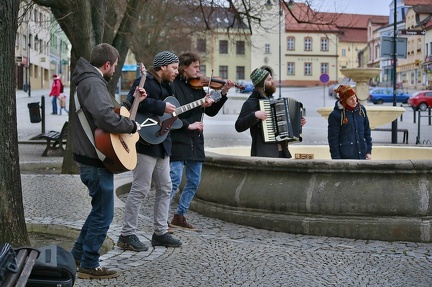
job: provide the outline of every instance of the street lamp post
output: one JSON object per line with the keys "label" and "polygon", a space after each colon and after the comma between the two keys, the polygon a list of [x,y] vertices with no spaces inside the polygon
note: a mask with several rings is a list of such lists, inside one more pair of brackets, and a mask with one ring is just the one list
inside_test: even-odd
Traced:
{"label": "street lamp post", "polygon": [[[281,29],[282,23],[282,19],[283,13],[281,5],[282,5],[280,0],[277,0],[278,4],[278,17],[279,21],[278,26],[279,24],[278,45],[278,60],[279,64],[278,71],[278,82],[279,98],[282,98],[282,94],[281,90],[282,84],[282,74],[281,70],[282,62],[282,58],[281,54],[282,54],[281,42],[282,28]],[[273,5],[271,1],[272,0],[267,0],[265,7],[269,10],[271,9]],[[288,5],[289,7],[293,7],[294,3],[294,0],[289,0]]]}
{"label": "street lamp post", "polygon": [[58,70],[59,76],[61,79],[62,75],[62,40],[60,37],[60,45],[59,60],[59,65]]}
{"label": "street lamp post", "polygon": [[31,82],[30,73],[30,54],[31,42],[30,37],[31,37],[29,24],[30,22],[30,16],[27,17],[29,17],[27,20],[27,81],[28,97],[31,97],[31,85],[30,80]]}
{"label": "street lamp post", "polygon": [[27,81],[28,97],[31,97],[31,91],[30,74],[30,50],[31,46],[30,42],[30,38],[28,38],[28,42],[27,61],[28,59],[27,66]]}

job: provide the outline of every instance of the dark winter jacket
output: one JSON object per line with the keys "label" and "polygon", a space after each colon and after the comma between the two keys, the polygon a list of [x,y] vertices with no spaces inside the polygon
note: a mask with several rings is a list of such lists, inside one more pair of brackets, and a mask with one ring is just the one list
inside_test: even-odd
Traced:
{"label": "dark winter jacket", "polygon": [[[242,107],[241,111],[235,123],[235,128],[237,132],[242,132],[250,128],[250,133],[252,138],[251,149],[251,156],[270,157],[278,158],[280,157],[287,158],[291,158],[291,155],[288,150],[288,145],[286,141],[282,141],[278,143],[268,143],[264,142],[262,127],[262,121],[255,117],[255,112],[260,110],[259,105],[259,100],[269,99],[262,95],[258,90],[254,89],[251,95],[245,102]],[[281,152],[279,152],[279,146],[282,148]]]}
{"label": "dark winter jacket", "polygon": [[[171,136],[173,143],[171,161],[205,161],[204,142],[204,138],[202,133],[197,130],[188,130],[188,126],[193,123],[203,121],[203,113],[212,117],[217,114],[227,100],[226,95],[222,96],[219,91],[215,91],[212,95],[219,99],[210,106],[204,109],[200,106],[192,109],[179,115],[179,118],[182,122],[182,127],[177,130],[175,129],[171,130]],[[202,89],[194,89],[183,79],[177,77],[172,84],[174,94],[181,106],[185,105],[198,100],[202,99],[206,96],[206,92]],[[205,118],[204,120],[204,127],[205,125]]]}
{"label": "dark winter jacket", "polygon": [[[138,113],[146,114],[151,117],[158,116],[163,116],[165,112],[166,102],[162,101],[169,96],[173,96],[170,85],[169,83],[162,82],[160,78],[151,66],[147,73],[144,88],[147,94],[147,98],[140,103],[138,109]],[[163,143],[152,145],[145,143],[140,139],[137,144],[137,152],[143,154],[155,157],[164,158],[166,155],[171,156],[171,139],[169,133]],[[138,77],[134,82],[127,96],[127,103],[133,103],[135,90],[139,83],[142,77]]]}
{"label": "dark winter jacket", "polygon": [[344,109],[339,100],[337,101],[333,110],[328,119],[328,140],[332,159],[366,159],[366,154],[371,153],[372,151],[372,144],[371,131],[365,107],[359,104],[358,104],[354,110],[350,111],[345,109],[345,114],[348,121],[344,125],[343,120],[343,115]]}
{"label": "dark winter jacket", "polygon": [[[136,123],[128,118],[121,116],[115,112],[113,103],[107,87],[107,82],[103,77],[98,69],[93,66],[84,58],[80,58],[78,61],[71,79],[77,87],[76,89],[79,102],[93,134],[98,127],[105,131],[111,133],[133,133],[137,130]],[[103,167],[103,163],[99,160],[94,147],[87,136],[76,113],[71,113],[72,130],[73,134],[72,138],[74,159],[78,162],[87,165]]]}

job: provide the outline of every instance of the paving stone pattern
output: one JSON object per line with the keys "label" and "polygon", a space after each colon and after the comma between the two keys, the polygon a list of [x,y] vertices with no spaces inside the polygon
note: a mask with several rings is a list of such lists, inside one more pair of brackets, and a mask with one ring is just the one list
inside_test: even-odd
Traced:
{"label": "paving stone pattern", "polygon": [[[229,223],[216,219],[204,217],[190,210],[186,218],[201,230],[197,232],[176,229],[174,236],[180,239],[183,244],[180,248],[151,247],[145,252],[123,251],[116,247],[101,257],[101,264],[119,270],[120,276],[114,279],[100,280],[87,280],[77,279],[75,286],[253,286],[412,286],[421,287],[432,286],[432,244],[424,243],[372,241],[297,235],[263,230]],[[28,223],[61,225],[77,229],[81,227],[90,209],[90,201],[85,187],[77,175],[42,174],[22,173],[22,184],[26,219]],[[154,193],[151,192],[149,196],[143,203],[140,213],[138,235],[140,239],[150,246]],[[20,144],[20,163],[60,163],[60,158],[42,158],[43,145]],[[121,195],[116,202],[115,218],[107,235],[116,243],[121,229],[126,195]],[[131,180],[131,172],[115,176],[117,185]],[[21,126],[21,134],[31,133]],[[175,203],[170,212],[170,219],[175,211]]]}

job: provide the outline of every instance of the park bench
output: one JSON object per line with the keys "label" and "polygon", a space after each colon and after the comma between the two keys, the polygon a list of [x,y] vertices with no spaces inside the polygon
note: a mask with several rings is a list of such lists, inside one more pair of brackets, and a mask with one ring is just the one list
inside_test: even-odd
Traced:
{"label": "park bench", "polygon": [[46,140],[47,141],[47,145],[42,155],[43,156],[48,156],[48,152],[51,151],[57,151],[59,152],[55,155],[62,156],[63,156],[65,150],[63,147],[63,143],[67,138],[68,122],[66,121],[63,126],[60,132],[56,131],[51,131],[47,133],[40,135],[39,137]]}
{"label": "park bench", "polygon": [[28,280],[36,260],[40,254],[39,250],[32,248],[27,248],[23,247],[25,248],[20,248],[15,251],[17,252],[16,259],[16,272],[9,272],[9,273],[2,285],[2,287],[25,287]]}
{"label": "park bench", "polygon": [[[397,132],[403,132],[403,142],[404,144],[408,144],[408,129],[397,129]],[[386,131],[390,132],[393,130],[389,128],[376,128],[372,130],[375,131]]]}

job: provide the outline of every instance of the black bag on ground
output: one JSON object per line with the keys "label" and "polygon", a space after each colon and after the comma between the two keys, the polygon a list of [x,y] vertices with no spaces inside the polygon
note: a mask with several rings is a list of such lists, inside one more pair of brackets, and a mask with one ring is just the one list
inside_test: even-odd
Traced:
{"label": "black bag on ground", "polygon": [[76,268],[75,261],[72,254],[68,251],[61,247],[56,245],[51,245],[39,248],[40,254],[34,265],[26,286],[27,287],[37,287],[41,286],[48,287],[52,286],[57,287],[70,287],[74,285],[76,276]]}
{"label": "black bag on ground", "polygon": [[6,243],[0,246],[0,287],[10,272],[15,273],[19,272],[18,271],[18,267],[16,261],[16,254],[12,247],[9,243]]}

